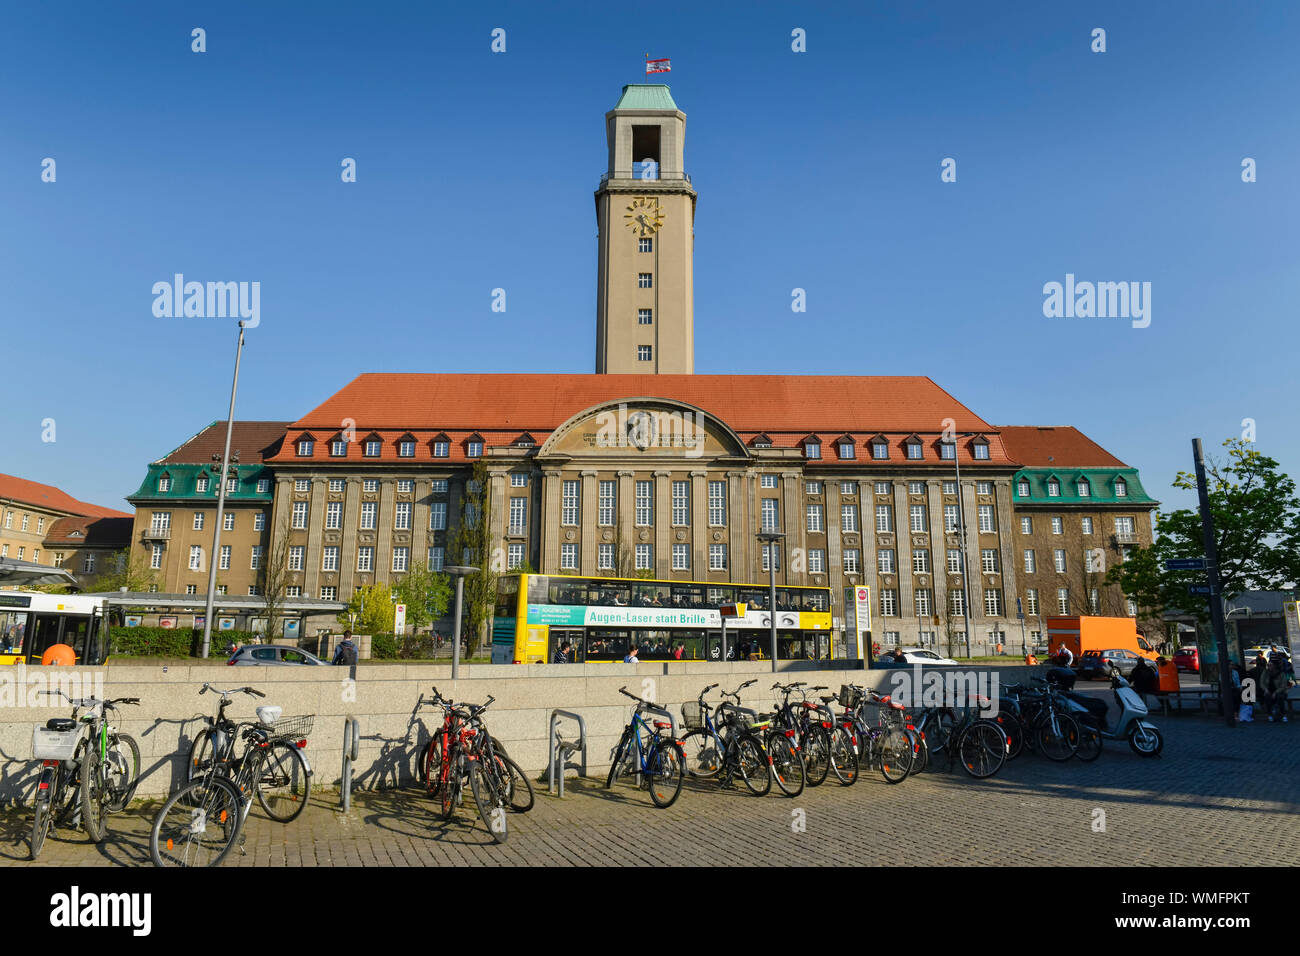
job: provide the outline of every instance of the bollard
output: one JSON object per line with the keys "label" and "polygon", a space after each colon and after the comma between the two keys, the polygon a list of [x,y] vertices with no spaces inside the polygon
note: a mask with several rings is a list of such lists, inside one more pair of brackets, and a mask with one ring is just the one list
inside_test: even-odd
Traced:
{"label": "bollard", "polygon": [[341,792],[342,808],[345,812],[350,810],[350,802],[353,764],[359,757],[359,721],[350,715],[345,718],[343,742]]}
{"label": "bollard", "polygon": [[[587,769],[587,736],[585,722],[581,715],[568,711],[556,709],[551,712],[548,739],[549,760],[548,765],[548,792],[555,793],[558,778],[558,797],[564,798],[564,771],[569,768],[568,756],[577,751],[580,755],[579,775],[585,778]],[[565,742],[556,729],[558,721],[562,717],[567,717],[575,720],[579,727],[579,737],[576,743]]]}

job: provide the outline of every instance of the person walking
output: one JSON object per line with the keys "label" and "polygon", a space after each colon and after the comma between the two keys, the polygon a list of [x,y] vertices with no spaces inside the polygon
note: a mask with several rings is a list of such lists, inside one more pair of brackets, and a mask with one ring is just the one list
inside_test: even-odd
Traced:
{"label": "person walking", "polygon": [[334,665],[355,666],[358,659],[357,647],[352,640],[352,632],[348,629],[344,629],[343,638],[337,647],[331,663]]}
{"label": "person walking", "polygon": [[568,641],[564,641],[556,650],[553,655],[551,663],[556,664],[566,664],[570,663],[570,655],[571,645]]}
{"label": "person walking", "polygon": [[1269,722],[1274,722],[1277,717],[1284,723],[1288,722],[1286,700],[1289,691],[1295,684],[1284,669],[1280,656],[1276,655],[1269,662],[1263,681],[1263,698],[1267,709]]}

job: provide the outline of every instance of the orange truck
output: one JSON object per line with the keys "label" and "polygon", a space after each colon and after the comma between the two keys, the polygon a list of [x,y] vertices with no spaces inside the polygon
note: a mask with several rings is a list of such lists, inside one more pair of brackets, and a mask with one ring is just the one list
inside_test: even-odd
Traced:
{"label": "orange truck", "polygon": [[[1135,619],[1127,617],[1069,616],[1047,618],[1049,654],[1055,655],[1063,645],[1074,655],[1075,663],[1085,652],[1117,649],[1128,650],[1155,663],[1161,657],[1146,638],[1137,633]],[[1176,667],[1171,661],[1165,661],[1163,666],[1157,665],[1160,691],[1177,690],[1179,686]]]}

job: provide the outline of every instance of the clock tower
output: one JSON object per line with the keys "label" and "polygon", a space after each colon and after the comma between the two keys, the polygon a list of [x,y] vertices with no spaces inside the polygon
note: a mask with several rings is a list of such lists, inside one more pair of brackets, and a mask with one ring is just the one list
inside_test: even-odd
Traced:
{"label": "clock tower", "polygon": [[624,86],[618,103],[606,116],[608,167],[595,194],[598,229],[598,260],[596,373],[693,374],[693,225],[696,195],[684,170],[685,114],[678,109],[666,84],[631,84]]}

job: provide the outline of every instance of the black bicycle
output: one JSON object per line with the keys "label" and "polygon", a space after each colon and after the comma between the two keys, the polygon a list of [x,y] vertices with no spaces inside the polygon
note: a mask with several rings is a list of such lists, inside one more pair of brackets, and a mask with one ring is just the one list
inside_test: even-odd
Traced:
{"label": "black bicycle", "polygon": [[[682,705],[685,732],[682,743],[686,756],[686,770],[692,777],[705,778],[718,777],[725,786],[737,775],[752,794],[764,796],[771,790],[772,778],[761,739],[755,731],[756,724],[753,713],[739,707],[739,691],[756,682],[752,679],[742,684],[733,692],[723,692],[724,702],[716,711],[718,716],[717,724],[712,717],[715,709],[705,702],[704,697],[719,684],[712,684],[705,688],[694,703],[688,702]],[[734,698],[737,705],[731,706],[726,701],[727,696]]]}

